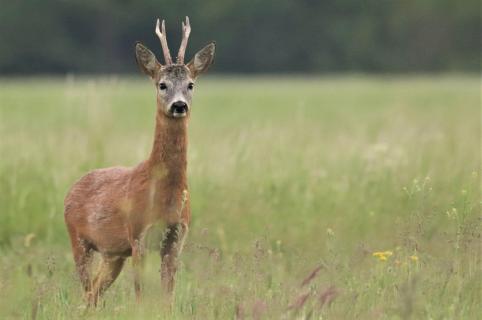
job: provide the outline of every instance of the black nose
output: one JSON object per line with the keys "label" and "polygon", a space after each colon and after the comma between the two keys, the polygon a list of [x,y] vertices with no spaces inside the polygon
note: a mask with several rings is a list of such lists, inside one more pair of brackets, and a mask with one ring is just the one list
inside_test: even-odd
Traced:
{"label": "black nose", "polygon": [[188,107],[186,103],[182,101],[176,101],[178,102],[174,102],[171,106],[171,111],[174,113],[178,113],[182,114],[187,112],[188,111]]}

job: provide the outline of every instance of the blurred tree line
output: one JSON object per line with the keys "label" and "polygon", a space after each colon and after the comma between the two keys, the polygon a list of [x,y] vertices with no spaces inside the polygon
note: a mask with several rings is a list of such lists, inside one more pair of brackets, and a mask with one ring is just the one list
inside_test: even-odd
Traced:
{"label": "blurred tree line", "polygon": [[479,1],[473,0],[456,1],[446,0],[263,0],[170,0],[0,0],[0,74],[58,73],[74,72],[89,73],[112,73],[137,72],[133,56],[133,45],[136,40],[144,42],[161,58],[159,41],[154,33],[155,18],[166,18],[168,37],[172,54],[177,52],[181,33],[181,19],[186,15],[190,16],[193,29],[187,53],[188,58],[210,40],[217,40],[216,71],[253,73],[299,72],[307,73],[349,71],[378,72],[447,71],[453,70],[478,72],[481,38]]}

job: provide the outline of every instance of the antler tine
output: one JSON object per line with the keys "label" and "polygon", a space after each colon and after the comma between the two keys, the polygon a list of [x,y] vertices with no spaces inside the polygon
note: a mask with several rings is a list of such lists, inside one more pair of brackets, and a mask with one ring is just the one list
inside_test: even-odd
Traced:
{"label": "antler tine", "polygon": [[164,58],[166,65],[172,64],[172,60],[168,46],[167,42],[165,26],[165,22],[166,21],[162,20],[162,33],[161,31],[159,27],[160,27],[160,22],[158,18],[157,20],[156,27],[155,31],[160,40],[162,49],[163,51]]}
{"label": "antler tine", "polygon": [[182,39],[179,51],[178,50],[177,63],[180,64],[184,64],[184,58],[187,45],[189,36],[191,31],[190,21],[188,16],[186,16],[185,24],[183,21],[182,24],[182,33],[183,31]]}

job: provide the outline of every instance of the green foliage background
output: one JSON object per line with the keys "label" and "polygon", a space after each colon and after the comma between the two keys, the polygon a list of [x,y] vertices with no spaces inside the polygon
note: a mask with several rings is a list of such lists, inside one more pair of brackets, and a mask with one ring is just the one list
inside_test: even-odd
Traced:
{"label": "green foliage background", "polygon": [[55,73],[77,72],[86,73],[112,73],[137,72],[133,60],[133,45],[136,40],[143,41],[156,51],[160,52],[158,41],[153,31],[156,17],[166,18],[171,49],[177,50],[180,34],[180,21],[186,15],[190,15],[193,27],[192,39],[188,51],[188,57],[210,40],[216,40],[218,44],[215,72],[277,73],[286,72],[310,73],[344,71],[389,72],[460,70],[476,72],[479,68],[479,54],[481,42],[480,15],[480,3],[476,0],[453,1],[449,0],[343,0],[334,1],[300,0],[251,0],[247,1],[219,0],[170,1],[164,0],[124,1],[104,0],[0,0],[0,74]]}

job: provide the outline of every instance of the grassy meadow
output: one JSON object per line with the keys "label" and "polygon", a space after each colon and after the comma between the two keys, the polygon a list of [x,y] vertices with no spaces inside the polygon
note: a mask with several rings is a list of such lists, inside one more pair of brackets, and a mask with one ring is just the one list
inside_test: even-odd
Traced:
{"label": "grassy meadow", "polygon": [[455,75],[427,76],[329,76],[317,78],[295,77],[210,77],[201,79],[196,86],[190,128],[189,173],[193,220],[178,272],[175,303],[171,311],[163,307],[160,290],[160,259],[154,242],[144,265],[144,297],[141,305],[135,302],[130,262],[106,294],[103,305],[95,310],[85,310],[63,219],[63,199],[71,184],[91,169],[119,165],[134,165],[148,156],[153,138],[155,102],[154,89],[148,79],[115,77],[101,78],[21,78],[0,80],[0,319],[478,319],[482,313],[481,294],[482,290],[480,190],[480,80],[477,76]]}

